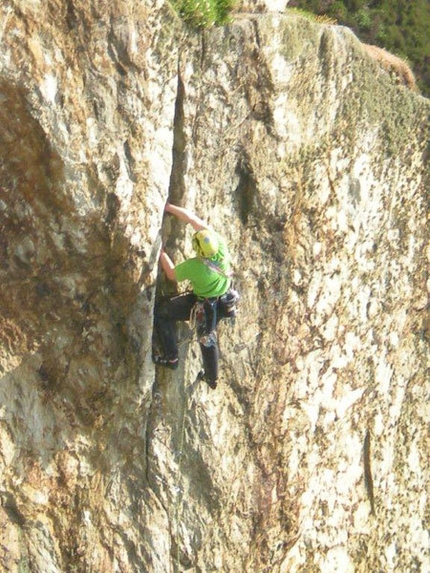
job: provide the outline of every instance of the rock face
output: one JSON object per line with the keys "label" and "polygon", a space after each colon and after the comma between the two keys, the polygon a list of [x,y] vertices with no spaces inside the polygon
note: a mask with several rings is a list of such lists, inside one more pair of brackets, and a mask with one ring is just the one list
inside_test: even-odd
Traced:
{"label": "rock face", "polygon": [[[1,289],[0,404],[0,569],[9,572],[137,572],[404,573],[429,571],[428,452],[429,405],[428,360],[428,173],[429,101],[392,82],[365,53],[354,35],[343,28],[317,25],[291,13],[237,14],[231,25],[202,32],[187,30],[164,2],[84,0],[9,0],[0,6],[0,281]],[[190,230],[162,215],[167,197],[205,217],[228,238],[235,262],[236,284],[242,295],[237,323],[219,325],[223,375],[215,392],[195,379],[200,367],[199,350],[186,324],[180,329],[181,367],[177,372],[155,371],[151,361],[152,310],[159,282],[157,263],[162,229],[169,253],[177,261],[191,253]]]}

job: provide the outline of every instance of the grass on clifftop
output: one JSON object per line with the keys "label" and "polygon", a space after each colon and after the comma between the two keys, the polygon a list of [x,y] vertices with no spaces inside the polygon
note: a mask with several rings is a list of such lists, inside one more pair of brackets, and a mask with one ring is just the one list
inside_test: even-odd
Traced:
{"label": "grass on clifftop", "polygon": [[289,12],[292,12],[297,14],[312,21],[316,22],[320,24],[332,25],[336,25],[338,22],[336,19],[332,18],[326,14],[315,14],[307,10],[302,9],[298,8],[289,8]]}
{"label": "grass on clifftop", "polygon": [[430,98],[430,2],[425,0],[297,0],[289,0],[288,9],[295,8],[310,11],[317,15],[324,15],[337,20],[339,24],[350,27],[363,43],[379,46],[409,62],[412,67],[423,95]]}
{"label": "grass on clifftop", "polygon": [[198,28],[207,28],[216,25],[223,25],[229,21],[229,15],[237,0],[171,0],[172,4],[183,20],[192,26]]}

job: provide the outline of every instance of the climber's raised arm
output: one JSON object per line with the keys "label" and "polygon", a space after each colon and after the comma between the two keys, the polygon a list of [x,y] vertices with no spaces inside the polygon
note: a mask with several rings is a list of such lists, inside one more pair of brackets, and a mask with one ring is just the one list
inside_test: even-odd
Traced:
{"label": "climber's raised arm", "polygon": [[193,227],[195,231],[199,231],[205,229],[210,229],[209,225],[203,220],[198,217],[198,216],[188,209],[173,205],[174,204],[167,203],[165,207],[165,211],[175,216],[179,219],[186,223],[188,223]]}

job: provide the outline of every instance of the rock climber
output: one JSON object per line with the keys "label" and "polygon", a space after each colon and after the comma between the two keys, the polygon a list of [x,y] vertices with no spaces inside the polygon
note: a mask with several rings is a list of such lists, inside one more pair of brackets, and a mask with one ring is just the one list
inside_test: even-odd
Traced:
{"label": "rock climber", "polygon": [[161,348],[154,348],[153,363],[175,370],[179,364],[176,321],[195,321],[198,339],[202,355],[204,368],[199,377],[205,380],[212,389],[216,388],[218,375],[219,350],[216,332],[216,327],[220,319],[234,316],[238,295],[231,287],[230,257],[225,240],[204,221],[187,209],[167,203],[164,210],[180,220],[192,226],[195,232],[193,236],[192,243],[196,256],[176,265],[162,248],[160,256],[160,264],[168,279],[175,282],[190,281],[192,290],[184,293],[166,298],[156,304],[154,316],[155,335]]}

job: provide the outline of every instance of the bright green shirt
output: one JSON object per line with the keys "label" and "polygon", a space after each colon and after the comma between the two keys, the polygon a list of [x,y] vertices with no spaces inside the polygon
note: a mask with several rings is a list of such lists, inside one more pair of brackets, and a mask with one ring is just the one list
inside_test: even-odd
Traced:
{"label": "bright green shirt", "polygon": [[[191,282],[193,293],[202,298],[206,298],[219,297],[226,293],[230,286],[231,280],[229,277],[209,268],[200,257],[196,257],[187,260],[175,266],[175,273],[177,281],[181,282],[188,279]],[[213,257],[209,259],[223,271],[228,275],[230,271],[230,258],[226,243],[222,237],[217,234],[219,245],[217,254]]]}

